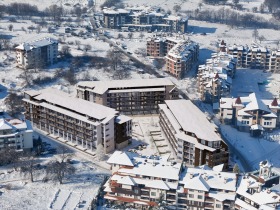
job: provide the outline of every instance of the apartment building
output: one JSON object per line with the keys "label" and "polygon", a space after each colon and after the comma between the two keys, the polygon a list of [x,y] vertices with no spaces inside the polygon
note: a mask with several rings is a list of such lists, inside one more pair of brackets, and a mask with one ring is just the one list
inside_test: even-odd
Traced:
{"label": "apartment building", "polygon": [[217,167],[212,169],[207,166],[203,166],[195,168],[189,168],[178,162],[171,162],[163,158],[156,156],[141,156],[135,153],[116,151],[107,161],[111,166],[112,175],[104,186],[104,191],[106,192],[105,199],[121,204],[128,207],[132,207],[138,209],[147,209],[161,205],[165,202],[168,207],[175,209],[233,209],[234,205],[237,179],[236,174],[220,171],[221,167]]}
{"label": "apartment building", "polygon": [[225,169],[228,167],[228,160],[229,156],[228,147],[219,135],[214,124],[210,123],[203,113],[189,100],[166,100],[164,104],[159,104],[160,121],[159,123],[161,128],[171,145],[177,157],[177,161],[183,162],[188,166],[197,166],[205,164],[212,167],[223,164]]}
{"label": "apartment building", "polygon": [[187,33],[188,19],[186,16],[185,18],[178,16],[169,15],[163,12],[160,8],[156,7],[142,6],[135,6],[133,7],[128,7],[123,9],[107,8],[103,8],[103,20],[105,28],[110,28],[119,29],[122,27],[126,27],[142,31],[155,31],[178,32]]}
{"label": "apartment building", "polygon": [[280,208],[280,188],[279,181],[280,177],[280,172],[279,168],[273,167],[269,161],[261,161],[259,165],[259,171],[254,171],[249,173],[244,176],[240,177],[237,188],[235,204],[235,210],[239,210],[243,209],[254,210],[260,209],[271,210],[275,210]]}
{"label": "apartment building", "polygon": [[[228,54],[233,55],[234,58],[236,58],[238,67],[257,69],[261,69],[269,71],[276,73],[280,73],[280,51],[268,49],[270,48],[255,46],[232,45],[234,46],[228,46],[226,49]],[[221,51],[225,49],[226,44],[223,41],[224,45],[220,45],[220,49]]]}
{"label": "apartment building", "polygon": [[9,117],[4,117],[0,116],[0,151],[5,149],[9,147],[10,148],[12,148],[16,150],[25,150],[32,149],[33,147],[33,130],[28,128],[27,124],[23,121],[18,119],[16,119]]}
{"label": "apartment building", "polygon": [[103,81],[99,81],[79,82],[76,87],[77,97],[88,101],[113,108],[123,113],[130,114],[136,114],[157,113],[158,109],[158,104],[164,103],[164,100],[178,99],[178,91],[176,87],[169,79],[163,78],[159,78],[157,79],[146,79],[124,80]]}
{"label": "apartment building", "polygon": [[186,72],[190,71],[198,61],[199,51],[199,45],[191,40],[184,40],[180,38],[166,37],[156,37],[147,39],[147,56],[158,57],[165,56],[166,66],[166,71],[176,78],[180,79],[184,76]]}
{"label": "apartment building", "polygon": [[235,74],[237,64],[236,63],[236,59],[232,58],[234,57],[224,52],[220,52],[218,53],[213,53],[210,59],[207,59],[205,65],[199,65],[197,77],[198,91],[200,95],[201,100],[205,102],[215,104],[213,103],[218,103],[221,97],[225,97],[229,95],[231,91],[232,79]]}
{"label": "apartment building", "polygon": [[280,103],[279,99],[273,98],[275,99],[267,100],[262,99],[256,94],[251,92],[248,97],[226,98],[220,98],[220,117],[222,122],[227,124],[231,124],[237,127],[238,130],[250,132],[253,136],[262,134],[263,130],[269,131],[274,129],[280,126]]}
{"label": "apartment building", "polygon": [[58,52],[58,41],[51,38],[43,38],[43,39],[32,41],[34,42],[24,43],[21,44],[15,48],[16,52],[16,55],[17,67],[25,69],[34,68],[39,68],[46,65],[50,65],[54,64],[57,60]]}
{"label": "apartment building", "polygon": [[127,145],[131,137],[131,118],[120,114],[114,109],[110,108],[94,103],[89,102],[78,98],[72,97],[68,94],[58,90],[49,88],[39,91],[27,91],[24,93],[25,111],[25,117],[32,122],[33,126],[57,138],[59,138],[70,145],[79,147],[86,151],[95,151],[97,145],[102,144],[105,153],[121,148]]}

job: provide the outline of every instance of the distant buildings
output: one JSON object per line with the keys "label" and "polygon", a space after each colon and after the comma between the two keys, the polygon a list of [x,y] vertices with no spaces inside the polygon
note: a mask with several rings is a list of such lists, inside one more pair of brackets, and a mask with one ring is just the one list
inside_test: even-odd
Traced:
{"label": "distant buildings", "polygon": [[274,210],[279,209],[280,205],[280,188],[279,181],[280,169],[274,167],[267,161],[260,162],[260,169],[243,175],[221,171],[221,167],[217,166],[212,169],[205,165],[193,168],[187,167],[180,163],[175,162],[171,162],[166,159],[156,156],[141,156],[135,153],[122,152],[116,151],[107,161],[111,166],[112,175],[104,185],[105,199],[124,206],[128,208],[145,209],[153,208],[161,206],[166,206],[171,209],[176,209],[183,210],[188,209],[225,210],[240,209],[253,210],[261,209]]}
{"label": "distant buildings", "polygon": [[177,158],[180,162],[184,162],[188,166],[197,166],[205,164],[209,165],[211,167],[222,164],[227,168],[229,155],[228,147],[219,135],[214,124],[210,123],[202,112],[189,100],[166,100],[164,104],[159,104],[160,114],[160,125],[177,156]]}
{"label": "distant buildings", "polygon": [[280,71],[280,52],[279,50],[277,51],[262,47],[254,46],[248,47],[250,46],[236,45],[226,47],[226,43],[223,41],[220,45],[220,50],[223,51],[227,51],[227,53],[233,55],[234,58],[236,58],[238,67],[267,70],[275,73],[279,73]]}
{"label": "distant buildings", "polygon": [[232,124],[236,126],[238,130],[251,132],[252,135],[260,135],[263,130],[271,130],[275,128],[280,125],[280,101],[276,99],[276,98],[272,100],[268,100],[260,99],[258,95],[252,92],[248,97],[228,98],[220,98],[220,117],[223,123]]}
{"label": "distant buildings", "polygon": [[207,166],[203,166],[195,168],[189,168],[184,166],[180,163],[169,161],[160,157],[153,156],[149,157],[145,156],[140,156],[134,153],[121,152],[117,151],[106,161],[111,165],[112,175],[108,181],[104,184],[104,190],[107,194],[104,197],[105,199],[139,209],[146,209],[160,205],[165,202],[167,206],[173,207],[175,209],[233,209],[235,197],[237,178],[236,174],[224,172],[221,172],[218,167],[213,170]]}
{"label": "distant buildings", "polygon": [[127,80],[99,81],[79,82],[76,87],[77,93],[77,97],[85,100],[106,106],[113,108],[123,113],[132,114],[138,114],[157,113],[158,109],[158,104],[164,103],[164,100],[178,99],[178,91],[175,85],[169,80],[164,78],[158,79],[149,79]]}
{"label": "distant buildings", "polygon": [[128,7],[123,9],[103,8],[103,20],[105,28],[119,28],[126,27],[136,29],[142,31],[156,31],[154,30],[169,32],[179,32],[183,33],[187,32],[188,18],[184,18],[177,16],[169,15],[165,13],[159,8],[155,8],[143,6],[137,6],[133,7]]}
{"label": "distant buildings", "polygon": [[7,118],[2,118],[2,116],[0,116],[0,152],[2,149],[2,151],[9,147],[10,148],[17,150],[23,150],[32,149],[33,147],[33,130],[28,129],[26,122],[22,121],[18,119],[14,119],[9,117]]}
{"label": "distant buildings", "polygon": [[198,69],[197,79],[198,89],[200,96],[201,100],[208,103],[218,103],[220,98],[227,96],[230,94],[232,82],[232,78],[234,77],[236,69],[236,61],[231,54],[229,55],[223,52],[218,53],[213,53],[210,59],[207,59],[205,65],[200,65]]}
{"label": "distant buildings", "polygon": [[50,134],[57,138],[59,138],[73,146],[78,146],[85,150],[94,151],[99,144],[103,146],[105,154],[107,153],[126,146],[131,137],[131,118],[123,115],[119,115],[116,110],[94,103],[89,102],[84,100],[69,96],[69,94],[53,89],[46,89],[39,91],[27,91],[24,93],[25,111],[25,117],[32,122],[33,126]]}
{"label": "distant buildings", "polygon": [[23,43],[16,47],[16,58],[17,66],[20,68],[26,69],[33,68],[38,68],[47,65],[51,65],[57,61],[58,51],[58,42],[55,40],[51,38],[43,38],[43,39],[32,41],[34,42],[27,43]]}
{"label": "distant buildings", "polygon": [[157,57],[161,57],[165,56],[166,64],[166,71],[175,77],[179,79],[183,77],[185,73],[191,70],[198,61],[199,51],[199,45],[191,40],[184,40],[180,38],[166,37],[155,37],[147,39],[147,56]]}

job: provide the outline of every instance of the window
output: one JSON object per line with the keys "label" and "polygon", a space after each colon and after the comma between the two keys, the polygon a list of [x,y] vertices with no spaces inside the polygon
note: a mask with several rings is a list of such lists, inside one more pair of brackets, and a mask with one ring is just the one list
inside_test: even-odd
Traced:
{"label": "window", "polygon": [[202,199],[204,197],[202,195],[198,195],[197,197],[198,199]]}
{"label": "window", "polygon": [[221,208],[221,204],[216,204],[216,208]]}
{"label": "window", "polygon": [[136,189],[133,191],[137,194],[140,192],[138,191],[140,190]]}
{"label": "window", "polygon": [[189,198],[194,198],[194,195],[193,194],[189,194]]}
{"label": "window", "polygon": [[151,192],[151,196],[156,196],[156,192]]}

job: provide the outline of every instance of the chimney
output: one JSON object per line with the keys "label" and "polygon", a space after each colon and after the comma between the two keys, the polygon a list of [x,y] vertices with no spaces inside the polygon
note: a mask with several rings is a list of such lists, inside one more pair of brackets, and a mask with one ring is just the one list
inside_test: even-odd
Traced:
{"label": "chimney", "polygon": [[236,101],[235,99],[235,104],[242,104],[240,97],[237,97]]}
{"label": "chimney", "polygon": [[227,182],[227,177],[224,177],[224,184],[228,183]]}
{"label": "chimney", "polygon": [[190,173],[190,179],[192,179],[194,175],[192,174],[194,173]]}
{"label": "chimney", "polygon": [[258,184],[258,188],[257,192],[260,193],[262,188],[262,184],[260,183]]}
{"label": "chimney", "polygon": [[249,181],[251,180],[247,180],[247,187],[249,187],[251,182]]}
{"label": "chimney", "polygon": [[278,102],[276,98],[275,97],[271,104],[271,106],[278,106]]}
{"label": "chimney", "polygon": [[208,175],[206,173],[204,178],[207,182],[208,178]]}
{"label": "chimney", "polygon": [[218,79],[219,77],[218,73],[217,72],[214,78],[214,79]]}

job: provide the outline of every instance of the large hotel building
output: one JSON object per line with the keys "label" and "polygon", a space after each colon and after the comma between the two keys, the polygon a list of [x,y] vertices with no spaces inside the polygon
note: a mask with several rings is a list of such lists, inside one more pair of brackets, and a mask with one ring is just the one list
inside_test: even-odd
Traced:
{"label": "large hotel building", "polygon": [[68,142],[72,145],[81,147],[85,150],[94,151],[99,144],[103,145],[105,154],[128,145],[128,141],[131,137],[131,118],[120,114],[114,109],[73,97],[66,93],[53,89],[46,89],[39,91],[27,91],[24,93],[25,111],[25,117],[32,122],[33,126],[54,136],[57,138],[61,138],[64,142]]}
{"label": "large hotel building", "polygon": [[229,154],[228,147],[219,135],[214,124],[210,123],[204,114],[189,100],[166,100],[164,104],[159,104],[160,120],[160,125],[167,138],[176,154],[179,161],[184,163],[189,166],[198,166],[206,164],[211,167],[222,164],[224,164],[224,168],[228,167]]}
{"label": "large hotel building", "polygon": [[164,37],[156,37],[154,38],[149,38],[147,41],[147,56],[157,57],[161,57],[165,56],[166,64],[166,71],[175,77],[179,79],[184,77],[185,73],[191,70],[198,61],[199,51],[199,45],[191,40],[184,40],[180,38],[168,37],[162,38]]}
{"label": "large hotel building", "polygon": [[123,113],[132,114],[137,114],[156,113],[158,110],[158,104],[164,103],[164,100],[178,99],[178,91],[174,84],[168,79],[162,78],[158,79],[148,79],[126,80],[100,81],[79,82],[76,87],[77,93],[77,97],[95,103],[113,108]]}
{"label": "large hotel building", "polygon": [[43,39],[32,41],[34,42],[27,43],[23,43],[16,47],[16,56],[17,66],[20,68],[26,69],[30,68],[34,68],[45,65],[51,65],[57,61],[58,51],[58,42],[55,40],[51,38],[43,38]]}

